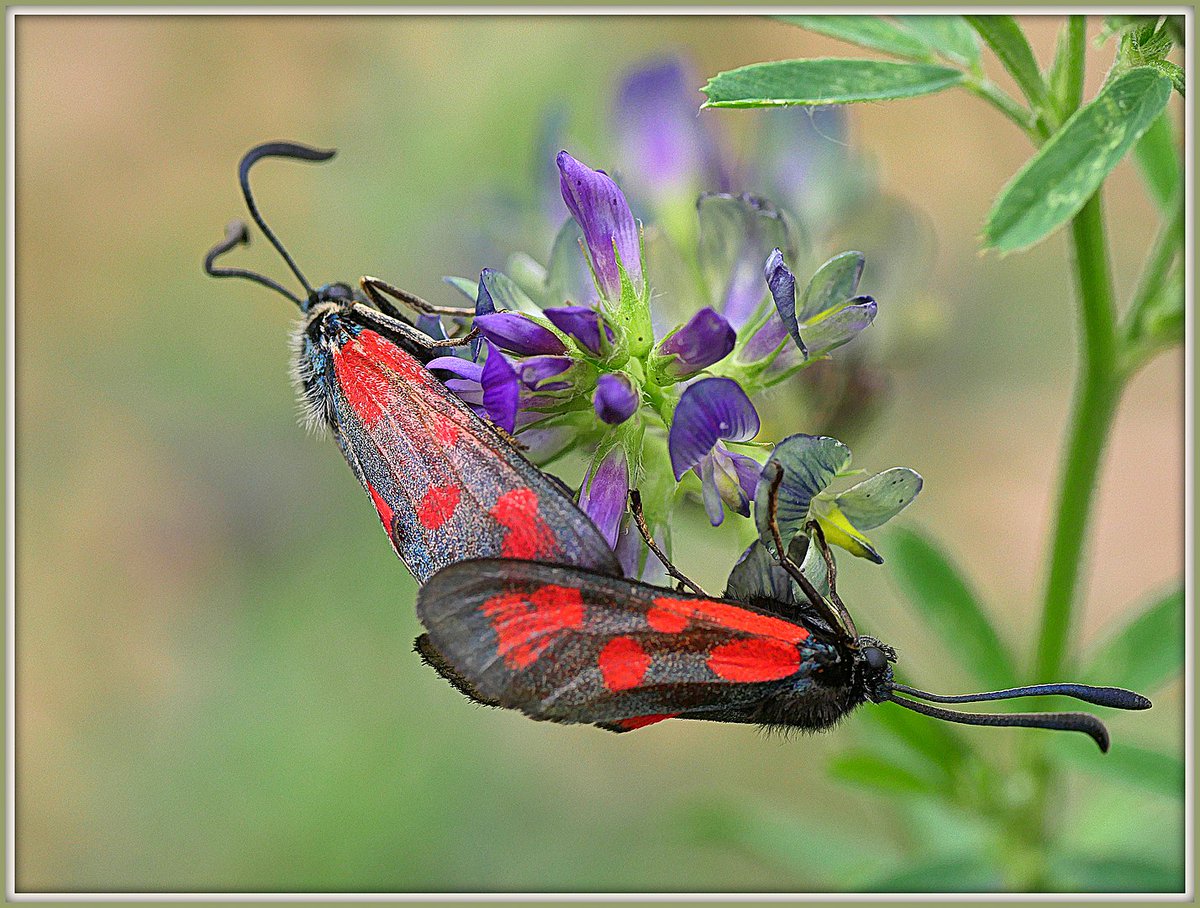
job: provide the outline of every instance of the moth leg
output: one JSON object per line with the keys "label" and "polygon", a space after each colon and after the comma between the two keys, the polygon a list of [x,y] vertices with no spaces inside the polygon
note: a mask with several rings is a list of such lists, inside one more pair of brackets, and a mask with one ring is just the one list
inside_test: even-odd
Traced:
{"label": "moth leg", "polygon": [[819,612],[833,628],[840,628],[849,635],[851,640],[857,639],[856,630],[845,607],[838,602],[840,608],[835,611],[788,554],[783,542],[777,519],[778,497],[783,477],[783,468],[777,464],[775,473],[771,480],[768,498],[768,523],[776,549],[776,557],[782,567],[798,584],[804,592],[815,610]]}
{"label": "moth leg", "polygon": [[479,336],[479,332],[477,328],[473,327],[470,331],[461,337],[448,338],[443,340],[432,341],[427,345],[431,348],[450,348],[464,346],[472,342]]}
{"label": "moth leg", "polygon": [[836,571],[836,564],[832,553],[827,543],[823,530],[817,520],[809,520],[805,525],[805,530],[813,539],[826,565],[828,583],[830,588],[830,598],[836,602],[841,603],[837,590]]}
{"label": "moth leg", "polygon": [[502,705],[497,701],[487,698],[478,693],[465,678],[453,668],[433,645],[428,634],[423,634],[414,641],[414,649],[425,663],[431,667],[457,690],[470,700],[485,706],[498,707]]}
{"label": "moth leg", "polygon": [[629,495],[629,508],[634,521],[647,546],[662,564],[670,576],[697,595],[708,596],[703,590],[676,568],[657,544],[645,521],[642,509],[640,493],[637,489],[631,489]]}
{"label": "moth leg", "polygon": [[436,306],[413,294],[372,276],[362,276],[359,284],[370,300],[383,311],[394,317],[399,317],[399,312],[384,296],[390,296],[424,315],[444,315],[462,317],[469,317],[473,312],[461,307]]}

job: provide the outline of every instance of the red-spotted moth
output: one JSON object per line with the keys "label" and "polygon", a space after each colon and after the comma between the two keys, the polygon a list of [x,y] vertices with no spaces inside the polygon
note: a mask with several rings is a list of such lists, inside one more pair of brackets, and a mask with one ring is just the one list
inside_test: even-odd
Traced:
{"label": "red-spotted moth", "polygon": [[393,548],[419,582],[425,582],[439,569],[467,557],[538,559],[620,575],[619,563],[598,530],[565,493],[423,366],[446,347],[411,325],[383,294],[425,311],[441,311],[416,297],[373,278],[362,278],[360,292],[341,282],[313,288],[260,215],[247,179],[252,165],[266,157],[325,162],[335,154],[286,141],[251,148],[239,164],[239,180],[250,215],[305,289],[301,298],[270,278],[241,269],[216,267],[215,260],[249,237],[244,223],[231,223],[225,240],[208,252],[204,268],[210,276],[246,278],[281,293],[300,307],[301,317],[295,336],[295,376],[310,424],[327,428],[376,507]]}
{"label": "red-spotted moth", "polygon": [[1110,740],[1103,722],[1087,713],[974,714],[943,709],[918,700],[950,703],[1008,699],[1034,695],[1061,695],[1112,708],[1145,709],[1152,705],[1145,697],[1124,689],[1073,684],[1047,684],[960,696],[938,696],[897,683],[893,677],[894,649],[871,637],[859,635],[837,592],[834,565],[818,525],[809,528],[825,562],[824,593],[798,567],[809,539],[801,535],[785,549],[773,517],[780,474],[775,474],[770,495],[774,549],[756,541],[733,569],[724,599],[708,597],[668,565],[673,575],[692,586],[696,593],[674,591],[561,564],[489,559],[459,562],[438,572],[418,593],[417,611],[428,632],[417,641],[418,652],[463,694],[479,703],[516,709],[536,720],[593,724],[612,731],[628,731],[671,718],[698,719],[820,731],[829,728],[862,703],[888,701],[934,718],[965,724],[1032,727],[1085,732],[1106,752]]}

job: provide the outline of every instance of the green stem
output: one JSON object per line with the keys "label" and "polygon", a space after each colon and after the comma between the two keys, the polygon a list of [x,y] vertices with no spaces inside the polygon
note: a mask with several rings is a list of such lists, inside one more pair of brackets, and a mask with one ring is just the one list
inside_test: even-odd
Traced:
{"label": "green stem", "polygon": [[1037,680],[1057,680],[1064,662],[1083,558],[1083,550],[1100,462],[1122,387],[1117,366],[1118,350],[1114,297],[1108,258],[1101,197],[1099,190],[1072,220],[1075,277],[1080,306],[1083,349],[1067,447],[1061,479],[1035,667]]}
{"label": "green stem", "polygon": [[1129,341],[1134,342],[1141,340],[1141,321],[1145,307],[1154,302],[1162,290],[1170,269],[1181,249],[1184,237],[1184,210],[1182,199],[1178,199],[1172,216],[1163,225],[1149,255],[1128,313],[1125,334]]}
{"label": "green stem", "polygon": [[978,78],[968,75],[963,84],[964,88],[988,102],[1024,131],[1040,145],[1040,141],[1035,128],[1036,118],[1032,111],[1014,100],[997,86],[985,78]]}

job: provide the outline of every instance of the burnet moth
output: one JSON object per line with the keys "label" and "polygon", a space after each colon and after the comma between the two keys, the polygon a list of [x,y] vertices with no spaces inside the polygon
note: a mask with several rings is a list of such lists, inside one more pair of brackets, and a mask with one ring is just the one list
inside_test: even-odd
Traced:
{"label": "burnet moth", "polygon": [[[970,725],[1015,726],[1084,732],[1107,752],[1109,735],[1100,719],[1084,712],[969,714],[930,705],[998,700],[1037,695],[1060,695],[1111,708],[1138,710],[1152,706],[1147,698],[1125,689],[1060,683],[957,696],[939,696],[897,683],[893,677],[894,649],[874,638],[859,634],[836,589],[836,569],[819,525],[813,522],[785,548],[775,515],[783,469],[769,478],[770,546],[758,540],[732,570],[724,598],[709,598],[664,559],[642,521],[636,492],[630,496],[635,519],[647,543],[675,578],[695,592],[674,591],[559,563],[486,559],[460,562],[436,573],[418,593],[417,612],[428,633],[417,640],[417,650],[462,693],[481,704],[517,709],[535,720],[593,724],[611,731],[626,732],[673,717],[818,731],[828,729],[863,702],[891,703],[937,719]],[[819,549],[823,591],[799,568],[809,544]]]}
{"label": "burnet moth", "polygon": [[419,582],[426,582],[437,570],[467,557],[530,559],[580,567],[604,574],[620,575],[619,563],[597,528],[553,480],[524,458],[512,444],[442,384],[424,365],[450,345],[466,341],[436,341],[407,321],[386,297],[391,297],[425,314],[464,314],[463,310],[439,308],[375,278],[363,277],[357,290],[342,282],[313,288],[260,214],[249,185],[249,171],[260,159],[272,157],[321,163],[336,154],[287,141],[256,145],[239,162],[239,181],[250,215],[304,289],[302,297],[268,277],[239,268],[217,267],[215,260],[249,239],[246,225],[238,220],[228,226],[226,238],[207,254],[203,267],[210,276],[246,278],[280,293],[298,306],[301,314],[294,341],[294,373],[309,425],[328,429],[375,506],[395,552]]}

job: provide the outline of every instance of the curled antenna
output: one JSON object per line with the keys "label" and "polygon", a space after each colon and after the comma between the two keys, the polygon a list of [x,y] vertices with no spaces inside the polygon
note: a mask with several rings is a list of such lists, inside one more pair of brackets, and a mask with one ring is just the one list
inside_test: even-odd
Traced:
{"label": "curled antenna", "polygon": [[207,274],[214,277],[235,277],[244,278],[261,284],[285,296],[302,308],[306,305],[300,298],[272,279],[245,269],[214,266],[216,260],[236,246],[249,243],[248,229],[245,222],[239,219],[231,222],[227,225],[225,239],[213,247],[207,254],[204,260],[204,269]]}
{"label": "curled antenna", "polygon": [[1084,713],[1024,713],[986,714],[966,713],[943,709],[919,702],[889,695],[887,699],[907,709],[941,720],[968,725],[1043,728],[1054,730],[1079,731],[1089,735],[1097,744],[1102,752],[1108,752],[1110,740],[1106,727],[1097,717]]}
{"label": "curled antenna", "polygon": [[249,172],[252,166],[264,157],[281,157],[309,161],[322,162],[331,159],[336,153],[336,149],[322,150],[291,142],[274,142],[258,145],[247,152],[239,164],[239,179],[247,206],[252,218],[275,248],[311,297],[313,293],[313,289],[289,254],[259,213],[249,185]]}
{"label": "curled antenna", "polygon": [[1097,705],[1120,709],[1139,710],[1151,708],[1151,701],[1142,695],[1121,688],[1101,687],[1072,683],[1042,684],[990,692],[950,696],[934,694],[900,684],[892,683],[887,699],[903,707],[941,720],[974,725],[1031,727],[1084,732],[1092,737],[1103,752],[1108,752],[1109,740],[1107,730],[1097,717],[1083,713],[1032,713],[978,714],[957,712],[894,696],[901,693],[929,701],[943,703],[956,703],[1004,700],[1029,696],[1052,695],[1067,696]]}
{"label": "curled antenna", "polygon": [[[312,300],[316,293],[288,252],[260,214],[249,183],[249,170],[264,157],[278,157],[319,162],[328,160],[336,154],[336,150],[323,150],[291,142],[272,142],[257,145],[244,155],[239,165],[239,180],[247,207],[252,218],[304,288],[308,300]],[[227,227],[226,239],[211,250],[205,258],[205,273],[218,277],[241,277],[249,279],[275,290],[298,304],[304,310],[308,302],[288,291],[277,282],[258,274],[242,269],[213,267],[214,260],[239,244],[249,242],[245,224],[239,221]]]}
{"label": "curled antenna", "polygon": [[1073,683],[1050,683],[990,692],[959,695],[937,695],[899,684],[893,684],[891,690],[932,702],[945,703],[959,703],[1004,700],[1028,696],[1051,695],[1067,696],[1097,705],[1128,710],[1141,710],[1151,708],[1152,702],[1140,694],[1120,688],[1095,686]]}

